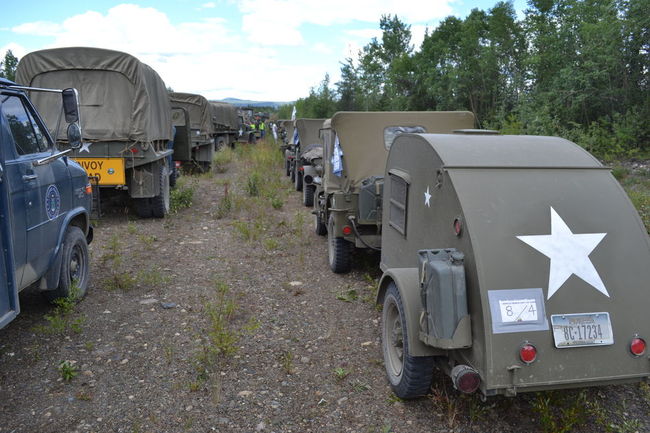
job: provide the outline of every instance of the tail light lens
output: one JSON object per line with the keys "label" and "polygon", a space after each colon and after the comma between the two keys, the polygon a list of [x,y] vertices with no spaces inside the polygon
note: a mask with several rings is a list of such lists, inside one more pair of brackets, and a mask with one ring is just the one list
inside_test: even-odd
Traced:
{"label": "tail light lens", "polygon": [[92,186],[89,182],[85,187],[85,194],[90,195],[92,194]]}
{"label": "tail light lens", "polygon": [[352,234],[352,229],[351,227],[346,225],[346,226],[343,227],[342,232],[343,234],[347,236]]}
{"label": "tail light lens", "polygon": [[536,360],[537,354],[537,350],[535,346],[527,342],[523,343],[519,350],[519,354],[521,361],[526,364],[530,364]]}
{"label": "tail light lens", "polygon": [[460,235],[462,231],[462,224],[460,219],[458,218],[457,217],[454,221],[453,226],[456,236],[460,236]]}
{"label": "tail light lens", "polygon": [[641,356],[645,353],[646,347],[646,343],[644,339],[638,337],[635,337],[631,340],[630,345],[630,352],[635,356]]}
{"label": "tail light lens", "polygon": [[462,392],[467,394],[475,392],[478,388],[480,384],[480,376],[476,370],[466,365],[457,365],[451,371],[450,375],[455,388]]}

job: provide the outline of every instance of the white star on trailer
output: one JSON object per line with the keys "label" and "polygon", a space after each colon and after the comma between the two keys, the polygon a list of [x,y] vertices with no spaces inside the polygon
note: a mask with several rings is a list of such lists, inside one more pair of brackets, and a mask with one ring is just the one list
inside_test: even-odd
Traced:
{"label": "white star on trailer", "polygon": [[553,208],[551,206],[551,235],[541,235],[517,236],[518,239],[547,256],[551,260],[549,278],[548,299],[574,274],[608,297],[608,292],[597,271],[588,256],[593,251],[606,235],[606,233],[574,234]]}
{"label": "white star on trailer", "polygon": [[86,152],[90,153],[89,148],[92,143],[93,142],[82,142],[82,146],[80,150],[79,149],[79,153]]}
{"label": "white star on trailer", "polygon": [[425,193],[424,192],[425,200],[425,205],[428,207],[430,207],[430,198],[432,197],[429,191],[429,186],[427,186],[427,189]]}

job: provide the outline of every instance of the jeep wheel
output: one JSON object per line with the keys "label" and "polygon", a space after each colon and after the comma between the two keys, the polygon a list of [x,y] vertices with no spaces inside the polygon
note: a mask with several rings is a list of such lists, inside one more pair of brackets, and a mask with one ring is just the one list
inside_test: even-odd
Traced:
{"label": "jeep wheel", "polygon": [[296,174],[295,163],[294,165],[291,161],[290,164],[290,169],[289,167],[290,172],[289,174],[291,182],[295,182]]}
{"label": "jeep wheel", "polygon": [[328,235],[328,257],[331,270],[335,273],[348,273],[351,269],[351,247],[350,243],[343,238],[339,237],[334,237],[334,225],[332,216],[330,216],[327,229]]}
{"label": "jeep wheel", "polygon": [[169,213],[170,203],[170,189],[168,168],[164,165],[160,165],[159,170],[160,178],[160,193],[152,198],[151,199],[151,213],[154,218],[162,218]]}
{"label": "jeep wheel", "polygon": [[83,232],[78,226],[69,226],[66,230],[63,247],[61,252],[62,256],[59,284],[56,289],[43,292],[44,296],[51,302],[57,299],[69,297],[73,296],[76,299],[81,299],[86,295],[88,288],[90,263],[87,242]]}
{"label": "jeep wheel", "polygon": [[315,226],[314,224],[315,229],[315,233],[320,236],[323,236],[327,234],[327,228],[325,224],[323,222],[318,212],[314,216]]}
{"label": "jeep wheel", "polygon": [[408,329],[401,297],[395,284],[391,282],[385,295],[384,299],[382,317],[382,348],[386,372],[392,391],[401,399],[411,399],[425,395],[429,392],[433,377],[434,357],[414,357],[409,354],[408,339]]}
{"label": "jeep wheel", "polygon": [[290,165],[290,161],[287,159],[285,159],[285,168],[286,176],[290,176],[290,170],[291,166]]}
{"label": "jeep wheel", "polygon": [[295,190],[298,191],[302,191],[303,189],[303,175],[296,167],[294,181]]}
{"label": "jeep wheel", "polygon": [[313,206],[314,201],[315,185],[308,185],[304,186],[303,184],[303,202],[304,206],[311,207]]}

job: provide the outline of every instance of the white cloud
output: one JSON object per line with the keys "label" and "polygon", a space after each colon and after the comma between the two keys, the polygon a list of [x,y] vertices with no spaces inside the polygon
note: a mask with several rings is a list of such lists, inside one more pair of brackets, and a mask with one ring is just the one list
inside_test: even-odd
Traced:
{"label": "white cloud", "polygon": [[217,7],[215,6],[217,5],[213,2],[209,2],[202,4],[200,9],[209,9]]}
{"label": "white cloud", "polygon": [[373,37],[381,40],[382,33],[381,29],[377,28],[375,29],[354,29],[345,31],[345,34],[358,38],[364,39],[370,41]]}
{"label": "white cloud", "polygon": [[12,42],[0,47],[0,60],[4,59],[5,54],[9,50],[11,50],[13,55],[20,59],[23,56],[29,51],[21,45]]}
{"label": "white cloud", "polygon": [[312,51],[322,54],[328,55],[333,53],[334,51],[331,46],[327,44],[322,42],[318,42],[311,47]]}
{"label": "white cloud", "polygon": [[14,32],[20,34],[25,34],[37,36],[54,36],[62,30],[60,25],[52,22],[46,21],[36,21],[38,22],[27,23],[16,26],[10,29]]}
{"label": "white cloud", "polygon": [[[326,26],[336,24],[343,24],[357,21],[361,22],[378,23],[381,15],[395,14],[402,20],[408,23],[424,23],[445,17],[453,12],[450,4],[455,0],[432,0],[425,3],[421,0],[331,0],[327,1],[317,0],[238,0],[238,6],[243,15],[244,24],[243,29],[248,35],[250,40],[259,43],[265,43],[265,38],[268,38],[268,44],[297,45],[303,41],[299,30],[300,26],[307,24]],[[283,33],[283,38],[276,37],[275,32]]]}

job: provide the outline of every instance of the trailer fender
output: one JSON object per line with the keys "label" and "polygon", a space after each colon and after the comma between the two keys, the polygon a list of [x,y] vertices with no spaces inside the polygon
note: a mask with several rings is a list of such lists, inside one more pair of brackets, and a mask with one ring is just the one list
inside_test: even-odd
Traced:
{"label": "trailer fender", "polygon": [[419,327],[420,315],[422,310],[420,292],[418,268],[397,268],[386,270],[382,276],[379,285],[376,302],[382,306],[385,294],[390,283],[394,283],[398,289],[402,302],[407,325],[408,343],[411,356],[432,356],[444,354],[445,352],[426,345],[419,338],[420,331]]}

